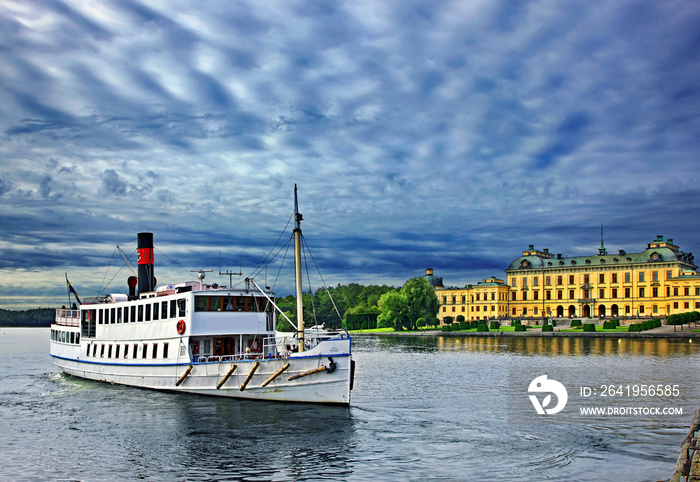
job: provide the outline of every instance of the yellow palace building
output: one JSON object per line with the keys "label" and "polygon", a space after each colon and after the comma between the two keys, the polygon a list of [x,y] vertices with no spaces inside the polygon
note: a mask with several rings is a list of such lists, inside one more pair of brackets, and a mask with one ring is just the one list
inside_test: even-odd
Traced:
{"label": "yellow palace building", "polygon": [[435,287],[441,306],[438,318],[464,316],[465,320],[514,318],[521,319],[533,319],[575,317],[625,318],[630,317],[664,317],[671,314],[700,310],[700,278],[691,253],[684,253],[669,239],[659,236],[641,253],[628,253],[622,250],[615,254],[609,254],[602,244],[597,254],[589,256],[566,257],[550,253],[548,249],[537,250],[531,245],[505,269],[506,282],[494,277],[460,289],[442,287],[441,279],[432,276],[432,270],[425,276]]}

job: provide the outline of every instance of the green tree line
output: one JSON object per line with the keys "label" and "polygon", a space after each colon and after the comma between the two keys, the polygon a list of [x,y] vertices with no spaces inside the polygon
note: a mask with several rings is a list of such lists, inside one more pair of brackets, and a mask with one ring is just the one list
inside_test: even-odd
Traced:
{"label": "green tree line", "polygon": [[[339,285],[335,288],[303,294],[305,327],[322,324],[328,329],[346,328],[352,330],[390,327],[397,331],[414,329],[426,326],[433,326],[438,324],[437,316],[439,304],[434,288],[423,278],[410,279],[403,287],[398,289],[386,286],[364,286],[359,284]],[[296,298],[292,295],[277,300],[278,305],[292,322],[296,325]],[[294,331],[294,327],[282,316],[278,316],[278,331]]]}
{"label": "green tree line", "polygon": [[[338,329],[346,327],[350,329],[360,329],[362,326],[356,326],[356,320],[376,319],[379,314],[378,302],[382,295],[395,289],[393,287],[373,285],[367,286],[355,283],[340,285],[327,289],[320,289],[313,293],[304,293],[302,297],[304,308],[304,319],[306,327],[323,324],[326,329]],[[284,298],[278,298],[276,302],[280,308],[295,325],[296,323],[296,296],[290,295]],[[278,315],[278,331],[294,331],[293,327],[283,316]]]}
{"label": "green tree line", "polygon": [[7,327],[49,327],[55,318],[56,309],[48,308],[35,308],[37,309],[19,310],[12,310],[0,309],[0,326]]}

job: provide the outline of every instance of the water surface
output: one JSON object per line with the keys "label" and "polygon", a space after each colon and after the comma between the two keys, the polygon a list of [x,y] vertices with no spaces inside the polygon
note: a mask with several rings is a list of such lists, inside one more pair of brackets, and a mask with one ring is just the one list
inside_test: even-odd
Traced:
{"label": "water surface", "polygon": [[[48,329],[0,328],[0,431],[4,439],[0,447],[0,479],[104,480],[115,479],[185,480],[420,480],[431,478],[458,480],[603,480],[654,481],[670,477],[700,393],[697,369],[700,353],[697,345],[685,341],[534,338],[355,338],[353,348],[358,367],[350,408],[246,401],[164,393],[86,381],[60,374],[48,354]],[[680,384],[679,396],[642,400],[605,400],[614,406],[651,404],[684,408],[681,416],[581,416],[577,409],[590,401],[573,394],[579,386],[597,383],[642,383]],[[570,392],[566,410],[545,419],[537,416],[522,385],[540,371],[560,380]]]}

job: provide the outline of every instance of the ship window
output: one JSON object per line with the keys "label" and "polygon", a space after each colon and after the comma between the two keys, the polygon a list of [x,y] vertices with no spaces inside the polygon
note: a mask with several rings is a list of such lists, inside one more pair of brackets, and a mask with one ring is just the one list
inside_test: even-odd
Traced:
{"label": "ship window", "polygon": [[158,344],[156,343],[153,344],[152,358],[155,359],[157,358],[157,352]]}
{"label": "ship window", "polygon": [[207,301],[208,297],[202,296],[196,296],[195,299],[195,304],[194,311],[196,312],[207,311]]}
{"label": "ship window", "polygon": [[133,346],[133,351],[132,358],[135,359],[137,358],[138,354],[138,346],[139,345],[135,344]]}
{"label": "ship window", "polygon": [[163,357],[164,359],[168,358],[168,343],[164,343],[163,346]]}
{"label": "ship window", "polygon": [[234,311],[235,309],[235,298],[233,297],[224,297],[223,302],[224,309],[227,311]]}
{"label": "ship window", "polygon": [[143,305],[138,305],[138,316],[137,320],[138,322],[142,322],[143,320]]}
{"label": "ship window", "polygon": [[203,340],[202,354],[204,354],[209,355],[211,352],[211,340],[207,339]]}
{"label": "ship window", "polygon": [[116,308],[111,308],[110,313],[110,322],[111,324],[115,324],[116,322]]}
{"label": "ship window", "polygon": [[124,350],[124,357],[125,359],[128,358],[129,345],[127,344],[126,343]]}
{"label": "ship window", "polygon": [[118,308],[117,309],[117,323],[122,323],[122,308],[120,307]]}
{"label": "ship window", "polygon": [[151,306],[152,305],[149,304],[145,305],[145,321],[151,321]]}
{"label": "ship window", "polygon": [[128,307],[124,307],[124,317],[123,321],[124,323],[128,323],[129,321],[129,307],[127,306]]}
{"label": "ship window", "polygon": [[135,322],[136,320],[136,306],[131,306],[131,310],[130,319],[131,322]]}
{"label": "ship window", "polygon": [[103,310],[101,309],[99,310],[98,311],[98,324],[103,324]]}
{"label": "ship window", "polygon": [[153,306],[153,320],[156,321],[159,319],[159,303],[155,303]]}
{"label": "ship window", "polygon": [[118,345],[116,345],[115,358],[119,358],[120,352],[120,345],[116,344]]}
{"label": "ship window", "polygon": [[167,302],[165,301],[164,300],[161,304],[162,310],[161,317],[162,319],[166,319],[168,318],[167,313]]}
{"label": "ship window", "polygon": [[72,332],[70,334],[70,343],[75,344],[75,334],[76,333]]}
{"label": "ship window", "polygon": [[96,343],[94,346],[93,344],[93,351],[92,356],[95,357],[96,355],[97,347]]}
{"label": "ship window", "polygon": [[179,316],[181,317],[185,317],[186,307],[186,299],[179,299],[178,301],[177,299],[179,311]]}
{"label": "ship window", "polygon": [[143,359],[147,358],[147,350],[148,344],[143,344],[142,357]]}
{"label": "ship window", "polygon": [[101,352],[100,357],[102,358],[104,357],[105,349],[105,345],[103,344],[101,344]]}
{"label": "ship window", "polygon": [[112,358],[112,346],[111,343],[108,347],[108,358]]}
{"label": "ship window", "polygon": [[86,356],[90,356],[90,345],[87,345]]}
{"label": "ship window", "polygon": [[174,318],[176,315],[175,316],[176,310],[176,300],[171,300],[170,303],[170,318]]}

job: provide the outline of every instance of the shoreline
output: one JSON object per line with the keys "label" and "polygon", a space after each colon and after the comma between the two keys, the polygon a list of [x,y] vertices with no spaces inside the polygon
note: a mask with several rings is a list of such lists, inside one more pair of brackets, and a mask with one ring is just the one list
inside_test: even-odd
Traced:
{"label": "shoreline", "polygon": [[465,331],[451,332],[443,332],[440,330],[427,330],[422,332],[383,332],[367,333],[353,332],[350,336],[388,336],[411,337],[501,337],[537,337],[560,338],[625,338],[650,339],[657,338],[680,339],[696,339],[700,340],[700,332],[684,331],[656,331],[651,330],[644,332],[566,332],[560,331],[546,332],[536,331],[514,332],[493,331],[485,332],[469,332]]}

